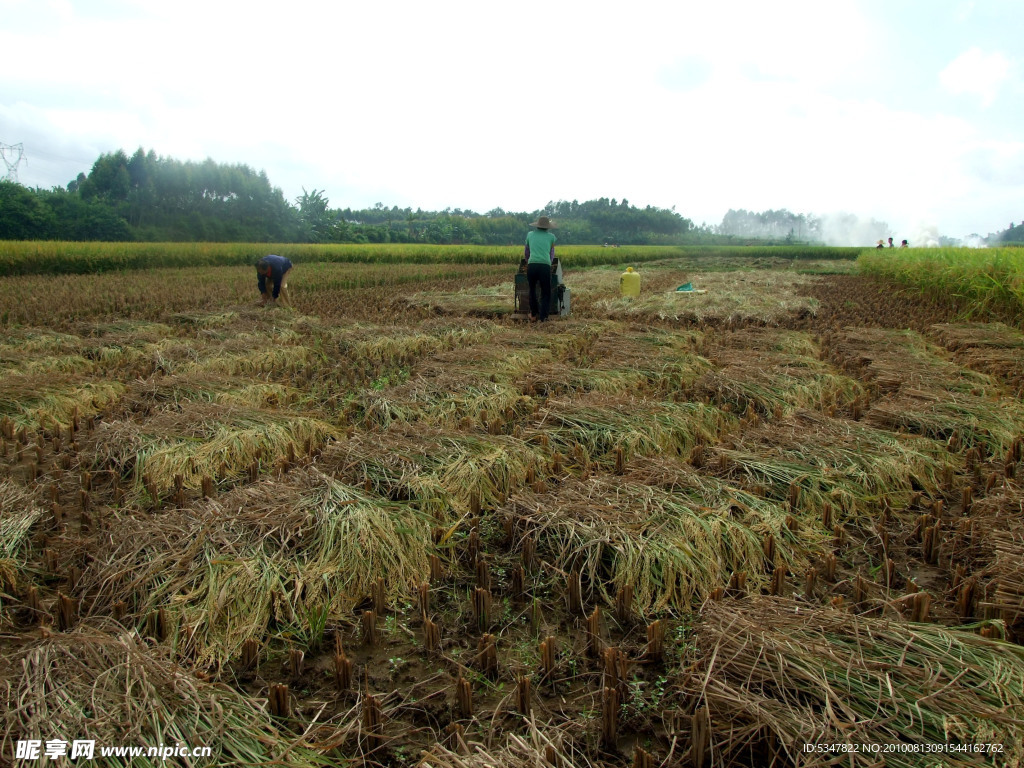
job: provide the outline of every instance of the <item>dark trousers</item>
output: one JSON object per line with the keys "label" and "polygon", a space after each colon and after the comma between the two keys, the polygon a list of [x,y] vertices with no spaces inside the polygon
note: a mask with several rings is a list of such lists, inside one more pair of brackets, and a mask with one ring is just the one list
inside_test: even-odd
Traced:
{"label": "dark trousers", "polygon": [[[551,269],[549,264],[527,263],[527,278],[529,286],[529,300],[531,316],[536,316],[541,320],[547,320],[551,303]],[[537,289],[539,284],[540,299],[538,307]]]}

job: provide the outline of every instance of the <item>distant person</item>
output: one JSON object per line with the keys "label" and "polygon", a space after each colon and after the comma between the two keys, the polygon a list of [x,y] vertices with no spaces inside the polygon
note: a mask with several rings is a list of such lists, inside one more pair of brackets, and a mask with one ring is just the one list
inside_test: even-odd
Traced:
{"label": "distant person", "polygon": [[881,239],[877,241],[876,249],[883,249],[884,247],[884,240]]}
{"label": "distant person", "polygon": [[[527,276],[529,291],[530,321],[547,321],[551,303],[551,265],[555,255],[554,245],[557,238],[550,230],[555,228],[547,216],[540,216],[537,221],[530,224],[534,229],[528,233],[524,250],[524,256],[527,261]],[[538,287],[540,295],[538,300]]]}
{"label": "distant person", "polygon": [[[291,307],[287,283],[287,278],[292,268],[292,263],[288,258],[272,254],[263,257],[255,264],[258,276],[258,288],[262,297],[262,304],[274,306],[279,298],[283,307]],[[272,292],[268,291],[267,278],[272,279]]]}
{"label": "distant person", "polygon": [[888,240],[888,247],[893,249],[894,245],[894,241],[893,237],[889,237]]}
{"label": "distant person", "polygon": [[903,239],[901,243],[900,248],[908,248],[909,246],[908,241],[907,239]]}

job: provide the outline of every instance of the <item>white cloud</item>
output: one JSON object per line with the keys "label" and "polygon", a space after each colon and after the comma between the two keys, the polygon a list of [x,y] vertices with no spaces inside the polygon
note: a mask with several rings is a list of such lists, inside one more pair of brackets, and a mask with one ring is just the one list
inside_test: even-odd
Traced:
{"label": "white cloud", "polygon": [[[26,184],[64,184],[102,152],[141,147],[181,159],[244,163],[266,172],[291,200],[305,189],[324,189],[333,206],[360,207],[376,203],[442,208],[532,210],[552,199],[628,198],[633,204],[672,207],[699,222],[718,223],[727,208],[782,208],[820,214],[846,210],[894,224],[928,219],[955,235],[1021,216],[1012,209],[1024,196],[1019,144],[987,123],[1002,106],[980,111],[973,98],[915,102],[918,111],[885,107],[878,83],[896,90],[935,79],[934,71],[889,44],[909,29],[887,5],[853,0],[707,3],[637,0],[630,5],[593,2],[525,0],[513,6],[469,0],[345,2],[294,0],[285,7],[260,0],[182,0],[170,4],[143,0],[0,0],[16,21],[0,32],[0,64],[12,75],[0,83],[0,141],[26,141]],[[953,60],[963,42],[938,39],[930,42],[951,61],[940,77],[945,90],[991,103],[1014,87],[1014,65],[1005,55],[972,48]],[[46,155],[90,159],[78,166],[60,165],[51,178],[40,176]],[[971,15],[965,5],[947,12]]]}
{"label": "white cloud", "polygon": [[975,0],[969,0],[960,3],[956,8],[955,13],[955,17],[960,23],[967,21],[975,11],[976,4]]}
{"label": "white cloud", "polygon": [[998,51],[986,53],[977,47],[972,47],[957,57],[939,73],[939,81],[947,91],[955,95],[972,94],[979,97],[983,106],[991,106],[1003,85],[1010,78],[1011,62],[1005,55]]}

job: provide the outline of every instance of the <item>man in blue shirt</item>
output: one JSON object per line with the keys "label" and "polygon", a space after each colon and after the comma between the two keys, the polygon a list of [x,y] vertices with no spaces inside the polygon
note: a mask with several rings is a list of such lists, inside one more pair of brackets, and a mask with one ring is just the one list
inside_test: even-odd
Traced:
{"label": "man in blue shirt", "polygon": [[[280,296],[282,306],[291,307],[287,286],[287,276],[293,266],[290,260],[282,256],[271,254],[260,259],[256,265],[258,277],[258,288],[263,298],[263,306],[269,303],[273,305]],[[273,285],[272,294],[267,290],[267,280],[268,276],[272,281]]]}

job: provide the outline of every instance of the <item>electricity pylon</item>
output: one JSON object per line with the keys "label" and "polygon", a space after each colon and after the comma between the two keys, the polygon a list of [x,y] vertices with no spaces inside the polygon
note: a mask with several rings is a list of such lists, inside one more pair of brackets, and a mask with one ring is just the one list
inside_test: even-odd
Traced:
{"label": "electricity pylon", "polygon": [[24,151],[23,144],[19,143],[14,145],[10,145],[0,142],[0,154],[7,169],[5,180],[18,184],[18,166],[23,161],[27,163],[27,159],[24,156]]}

